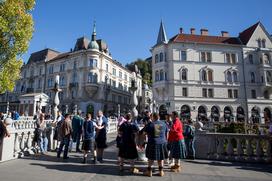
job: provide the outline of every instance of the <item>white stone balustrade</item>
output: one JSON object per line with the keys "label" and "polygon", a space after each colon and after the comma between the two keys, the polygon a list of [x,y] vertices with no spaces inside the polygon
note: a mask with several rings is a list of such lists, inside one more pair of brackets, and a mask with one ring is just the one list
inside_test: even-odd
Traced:
{"label": "white stone balustrade", "polygon": [[196,157],[203,159],[210,159],[230,161],[258,162],[267,162],[272,163],[271,152],[272,136],[266,135],[250,135],[244,134],[222,133],[211,133],[201,132],[196,134],[196,139],[195,143],[196,151]]}

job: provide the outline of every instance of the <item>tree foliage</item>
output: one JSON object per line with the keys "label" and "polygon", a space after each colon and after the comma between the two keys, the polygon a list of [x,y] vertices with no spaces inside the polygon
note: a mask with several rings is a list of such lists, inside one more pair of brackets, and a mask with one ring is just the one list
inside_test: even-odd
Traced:
{"label": "tree foliage", "polygon": [[30,12],[33,8],[36,0],[2,0],[0,3],[0,93],[7,91],[12,91],[14,87],[16,81],[20,76],[20,69],[23,64],[21,57],[21,55],[27,51],[29,44],[29,42],[32,37],[33,29],[34,31],[32,16]]}
{"label": "tree foliage", "polygon": [[129,70],[134,71],[135,65],[137,65],[137,66],[140,71],[142,77],[143,83],[145,83],[149,85],[153,84],[152,83],[152,75],[151,60],[149,59],[144,60],[142,59],[137,59],[137,60],[131,63],[126,65],[126,66]]}

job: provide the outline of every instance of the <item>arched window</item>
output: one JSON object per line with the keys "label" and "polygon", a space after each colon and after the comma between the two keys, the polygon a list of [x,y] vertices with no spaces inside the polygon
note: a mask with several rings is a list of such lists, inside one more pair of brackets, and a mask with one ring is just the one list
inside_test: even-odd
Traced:
{"label": "arched window", "polygon": [[155,57],[155,63],[158,63],[158,54],[156,54]]}
{"label": "arched window", "polygon": [[266,40],[264,38],[262,41],[262,47],[265,48],[266,48]]}
{"label": "arched window", "polygon": [[159,79],[159,71],[156,71],[155,74],[155,81],[159,81],[160,77]]}
{"label": "arched window", "polygon": [[163,53],[160,53],[160,62],[164,61],[163,60]]}
{"label": "arched window", "polygon": [[255,77],[255,76],[254,72],[252,72],[250,73],[251,83],[255,83],[256,82]]}
{"label": "arched window", "polygon": [[164,74],[163,70],[160,70],[160,81],[164,80]]}
{"label": "arched window", "polygon": [[233,80],[234,82],[238,82],[238,78],[237,73],[235,70],[233,73]]}
{"label": "arched window", "polygon": [[202,76],[202,81],[207,81],[207,74],[205,70],[202,70],[202,74],[201,78]]}
{"label": "arched window", "polygon": [[232,82],[232,76],[230,71],[228,71],[227,74],[227,82]]}
{"label": "arched window", "polygon": [[252,64],[253,64],[253,55],[251,54],[249,54],[248,59],[249,59],[249,63]]}
{"label": "arched window", "polygon": [[264,54],[263,56],[263,60],[264,64],[268,64],[269,66],[270,62],[269,55],[268,54]]}
{"label": "arched window", "polygon": [[272,82],[272,75],[270,71],[266,71],[266,74],[267,82]]}
{"label": "arched window", "polygon": [[208,81],[213,81],[213,71],[212,70],[208,70]]}
{"label": "arched window", "polygon": [[187,69],[182,69],[181,74],[181,80],[187,80]]}

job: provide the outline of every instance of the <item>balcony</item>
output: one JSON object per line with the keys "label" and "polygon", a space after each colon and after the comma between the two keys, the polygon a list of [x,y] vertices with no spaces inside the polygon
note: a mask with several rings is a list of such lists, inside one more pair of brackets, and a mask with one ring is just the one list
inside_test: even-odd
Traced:
{"label": "balcony", "polygon": [[97,92],[99,88],[99,84],[96,82],[86,82],[85,85],[85,90],[87,94],[89,97],[93,97]]}

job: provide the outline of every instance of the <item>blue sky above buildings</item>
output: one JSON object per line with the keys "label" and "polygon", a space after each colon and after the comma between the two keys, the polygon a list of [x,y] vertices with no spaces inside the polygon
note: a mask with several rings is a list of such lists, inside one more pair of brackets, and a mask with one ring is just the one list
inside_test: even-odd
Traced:
{"label": "blue sky above buildings", "polygon": [[93,22],[95,19],[97,23],[97,38],[102,39],[106,41],[112,54],[113,58],[125,64],[139,58],[146,58],[151,56],[150,51],[151,46],[155,45],[161,19],[163,19],[168,39],[179,33],[179,28],[182,27],[185,33],[189,33],[191,27],[195,27],[198,34],[201,28],[205,28],[209,30],[209,35],[219,35],[222,30],[230,32],[230,36],[237,36],[244,29],[252,25],[258,21],[262,22],[270,34],[272,34],[272,0],[227,0],[223,1],[213,0],[193,0],[133,0],[75,0],[71,1],[63,0],[36,0],[36,4],[33,15],[35,26],[35,31],[27,53],[23,55],[24,61],[27,61],[31,53],[47,48],[51,48],[62,52],[66,52],[73,48],[77,38],[84,36],[91,37]]}

